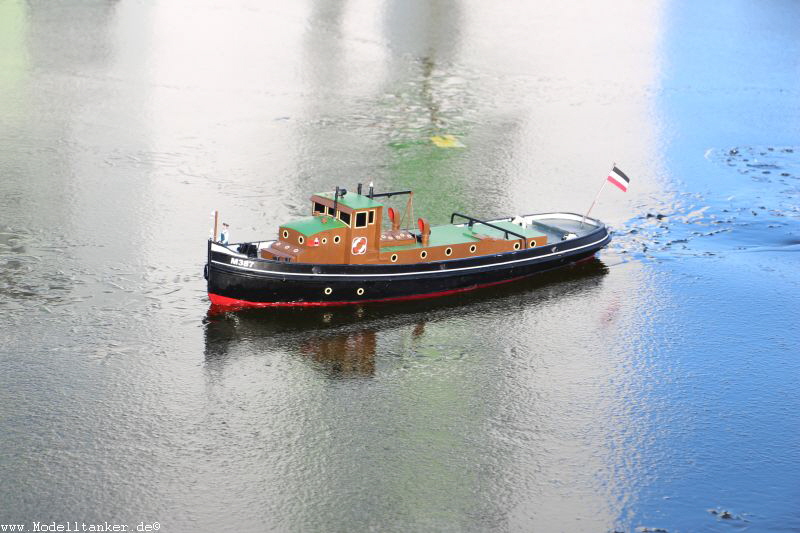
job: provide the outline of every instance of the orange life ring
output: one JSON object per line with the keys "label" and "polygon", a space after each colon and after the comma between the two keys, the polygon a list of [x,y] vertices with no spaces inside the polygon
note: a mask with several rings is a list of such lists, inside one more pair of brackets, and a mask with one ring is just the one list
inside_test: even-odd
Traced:
{"label": "orange life ring", "polygon": [[362,255],[366,253],[367,247],[367,238],[363,236],[353,238],[352,242],[352,246],[351,250],[353,255]]}

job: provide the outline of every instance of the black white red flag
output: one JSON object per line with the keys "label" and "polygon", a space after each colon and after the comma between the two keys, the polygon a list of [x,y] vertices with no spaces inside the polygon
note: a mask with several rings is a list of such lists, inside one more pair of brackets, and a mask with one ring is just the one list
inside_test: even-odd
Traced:
{"label": "black white red flag", "polygon": [[630,179],[618,168],[615,165],[606,179],[624,192],[626,192]]}

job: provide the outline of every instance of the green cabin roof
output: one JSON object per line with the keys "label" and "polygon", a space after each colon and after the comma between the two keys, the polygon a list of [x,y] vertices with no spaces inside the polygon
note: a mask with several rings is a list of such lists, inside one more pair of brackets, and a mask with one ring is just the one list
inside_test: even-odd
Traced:
{"label": "green cabin roof", "polygon": [[[378,208],[383,206],[383,205],[366,196],[351,192],[348,192],[343,198],[341,195],[338,199],[338,203],[352,209],[359,209]],[[332,200],[334,199],[334,192],[328,192],[326,193],[317,193],[316,196]]]}
{"label": "green cabin roof", "polygon": [[[330,216],[315,216],[293,221],[282,225],[282,227],[296,231],[308,237],[324,231],[347,227],[343,222]],[[323,223],[322,219],[327,219],[327,223]]]}

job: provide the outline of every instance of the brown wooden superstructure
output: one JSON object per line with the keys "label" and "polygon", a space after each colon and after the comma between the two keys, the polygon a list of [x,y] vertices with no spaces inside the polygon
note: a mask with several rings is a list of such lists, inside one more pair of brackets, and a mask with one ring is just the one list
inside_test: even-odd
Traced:
{"label": "brown wooden superstructure", "polygon": [[[311,196],[311,217],[279,226],[278,239],[258,251],[261,259],[301,263],[338,264],[406,264],[431,262],[501,253],[547,245],[547,235],[533,228],[525,228],[510,221],[492,224],[461,215],[468,222],[460,224],[450,224],[432,227],[424,218],[417,219],[417,227],[413,229],[401,228],[401,217],[394,209],[376,201],[378,197],[405,194],[410,195],[406,211],[408,216],[413,195],[410,191],[363,195],[359,192],[351,193],[338,188],[332,193],[319,193]],[[384,219],[388,219],[392,227],[382,228]]]}

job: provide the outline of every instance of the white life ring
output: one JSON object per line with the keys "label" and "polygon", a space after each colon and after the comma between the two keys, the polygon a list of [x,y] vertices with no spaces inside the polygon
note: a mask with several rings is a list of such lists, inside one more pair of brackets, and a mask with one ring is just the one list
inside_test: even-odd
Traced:
{"label": "white life ring", "polygon": [[353,238],[352,242],[352,246],[351,250],[353,255],[362,255],[366,253],[367,247],[367,238],[362,236]]}

